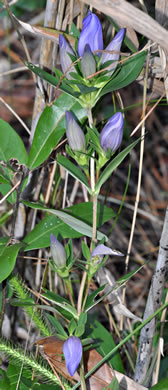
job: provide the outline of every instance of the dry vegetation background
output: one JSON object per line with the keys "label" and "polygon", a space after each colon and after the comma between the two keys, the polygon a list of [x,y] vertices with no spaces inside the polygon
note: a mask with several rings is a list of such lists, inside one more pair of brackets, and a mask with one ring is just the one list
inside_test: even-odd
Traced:
{"label": "dry vegetation background", "polygon": [[[72,20],[80,27],[82,18],[86,14],[88,5],[94,8],[100,18],[108,41],[113,31],[106,15],[111,16],[114,21],[122,27],[128,27],[128,35],[139,50],[145,44],[151,45],[147,80],[146,113],[152,110],[145,122],[145,140],[141,187],[137,211],[137,215],[129,262],[129,271],[135,269],[135,265],[145,264],[141,271],[132,278],[127,284],[126,297],[127,308],[138,317],[142,318],[152,277],[158,256],[159,242],[162,230],[167,201],[168,181],[168,156],[167,152],[168,134],[168,112],[167,108],[168,86],[166,58],[167,60],[168,24],[168,6],[166,0],[146,1],[111,1],[93,0],[85,2],[75,0],[65,1],[61,0],[53,1],[48,0],[45,12],[45,1],[34,0],[35,7],[26,7],[23,1],[20,7],[16,0],[8,3],[14,3],[17,18],[31,26],[44,25],[64,31]],[[35,83],[31,73],[24,65],[25,53],[22,42],[18,39],[18,35],[7,13],[0,13],[0,117],[12,125],[21,137],[29,151],[29,135],[16,115],[22,119],[28,128],[33,132],[36,121],[45,104],[39,88]],[[103,188],[100,199],[106,199],[106,205],[113,208],[117,212],[121,203],[127,180],[129,161],[132,166],[130,180],[124,204],[118,221],[112,231],[113,221],[105,224],[104,231],[109,237],[111,246],[127,254],[134,209],[137,196],[137,187],[139,167],[139,146],[131,153],[130,162],[128,158]],[[55,62],[59,65],[58,43],[40,37],[38,33],[34,35],[20,25],[16,26],[24,36],[32,63],[38,63],[51,69]],[[134,83],[119,91],[118,99],[122,101],[123,107],[129,107],[124,111],[129,135],[142,119],[142,107],[144,88],[144,72]],[[21,258],[17,264],[17,269],[26,280],[31,288],[38,289],[41,278],[42,267],[39,272],[39,261],[26,259],[21,264]],[[17,340],[26,339],[27,333],[23,328],[24,316],[7,310],[6,322],[9,326],[4,328],[7,337]],[[46,168],[39,170],[44,180],[40,182],[35,176],[34,189],[31,193],[31,200],[44,199],[48,196],[48,204],[50,200],[47,189],[52,173],[52,155]],[[116,280],[125,273],[125,263],[123,258],[108,262],[108,269]],[[1,235],[10,235],[11,223],[10,214],[4,224],[2,217],[12,207],[7,203],[0,204]],[[102,111],[98,110],[97,115],[98,121],[106,118],[110,111],[111,103],[111,94],[102,101]],[[101,310],[102,322],[108,329],[113,327],[102,304]],[[55,206],[59,208],[63,195],[64,179],[62,179]],[[71,197],[74,181],[70,179],[68,184],[67,203]],[[46,251],[31,252],[30,256],[37,258],[46,257]],[[79,186],[75,199],[76,204],[83,201],[83,194]],[[162,95],[162,101],[155,109],[151,110],[152,105],[148,104],[148,100],[153,98],[153,105]],[[26,232],[30,228],[33,217],[31,213],[27,218]],[[47,90],[51,100],[54,95],[54,90],[47,86]],[[79,240],[76,240],[76,253],[80,251]],[[160,56],[154,56],[159,47]],[[140,135],[141,126],[134,137]],[[38,219],[43,217],[38,213]],[[37,336],[31,335],[32,340]],[[126,327],[130,326],[126,320]]]}

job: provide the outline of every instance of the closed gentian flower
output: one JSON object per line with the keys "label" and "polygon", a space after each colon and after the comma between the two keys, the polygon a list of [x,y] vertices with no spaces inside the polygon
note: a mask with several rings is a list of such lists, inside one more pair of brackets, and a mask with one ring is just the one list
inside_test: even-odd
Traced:
{"label": "closed gentian flower", "polygon": [[84,134],[82,130],[74,118],[74,116],[68,111],[67,110],[65,114],[66,124],[66,133],[68,140],[69,145],[72,150],[75,151],[81,151],[85,149],[85,138]]}
{"label": "closed gentian flower", "polygon": [[50,237],[50,242],[51,254],[55,264],[58,268],[62,268],[66,266],[66,254],[65,250],[63,246],[57,239],[54,235],[55,234],[51,234]]}
{"label": "closed gentian flower", "polygon": [[[89,44],[91,51],[102,50],[103,48],[103,37],[101,24],[97,16],[93,13],[89,12],[87,16],[84,18],[83,22],[83,26],[78,42],[78,48],[77,46],[79,57],[83,56],[84,51],[86,44]],[[96,54],[101,55],[101,52]]]}
{"label": "closed gentian flower", "polygon": [[[61,67],[64,74],[66,72],[66,76],[69,79],[71,79],[70,72],[76,72],[75,68],[73,65],[70,67],[72,63],[72,61],[69,55],[70,54],[74,55],[74,53],[72,49],[65,38],[64,37],[64,36],[60,34],[59,37],[59,41],[60,59]],[[67,72],[66,71],[69,66],[70,68]]]}
{"label": "closed gentian flower", "polygon": [[[125,32],[125,30],[123,27],[116,35],[106,48],[105,51],[111,51],[120,52],[120,50],[124,36]],[[102,64],[108,61],[115,61],[109,66],[108,70],[110,71],[110,74],[112,74],[116,68],[117,66],[120,54],[114,53],[109,53],[104,52],[102,56],[101,62]]]}
{"label": "closed gentian flower", "polygon": [[112,249],[102,244],[101,244],[97,246],[96,246],[94,250],[92,251],[91,256],[92,257],[100,256],[111,255],[123,256],[123,254],[121,252],[117,251],[114,249]]}
{"label": "closed gentian flower", "polygon": [[63,351],[67,368],[71,376],[73,376],[78,367],[79,363],[80,363],[82,355],[82,344],[80,340],[80,339],[75,336],[71,336],[64,342],[63,347]]}
{"label": "closed gentian flower", "polygon": [[118,113],[114,114],[108,121],[101,132],[100,137],[100,144],[102,148],[105,152],[110,148],[111,152],[115,152],[119,147],[122,141],[124,121],[123,116],[119,111]]}
{"label": "closed gentian flower", "polygon": [[92,53],[89,45],[87,44],[86,44],[83,55],[81,61],[81,65],[82,73],[84,77],[87,77],[95,73],[96,71],[96,62]]}

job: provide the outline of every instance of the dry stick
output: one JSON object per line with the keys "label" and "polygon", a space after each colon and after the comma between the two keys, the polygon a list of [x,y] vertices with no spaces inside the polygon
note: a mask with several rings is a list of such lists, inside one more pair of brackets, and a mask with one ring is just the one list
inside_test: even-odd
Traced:
{"label": "dry stick", "polygon": [[[141,134],[140,153],[139,167],[138,178],[137,191],[136,195],[135,206],[134,210],[132,223],[129,241],[128,246],[128,251],[125,262],[125,271],[127,274],[128,270],[128,267],[131,250],[133,239],[137,214],[137,212],[140,196],[141,183],[142,175],[143,160],[144,150],[144,144],[145,126],[145,122],[143,122],[141,130]],[[150,56],[150,52],[148,52],[146,67],[144,81],[143,105],[143,118],[145,114],[146,100],[147,86],[148,72],[149,60]],[[124,305],[126,292],[126,287],[124,287],[123,292],[122,301]],[[123,328],[123,316],[121,316],[120,323],[120,330],[124,329]]]}
{"label": "dry stick", "polygon": [[[161,316],[161,323],[160,334],[158,346],[158,354],[156,366],[156,371],[154,377],[154,382],[151,384],[154,385],[158,383],[159,372],[160,368],[161,354],[163,355],[163,330],[165,322],[167,309],[164,309]],[[165,302],[167,302],[168,300],[168,293],[167,291]]]}
{"label": "dry stick", "polygon": [[59,383],[62,389],[63,390],[65,390],[65,388],[63,384],[60,379],[60,378],[55,369],[53,364],[52,364],[50,360],[46,355],[45,358],[50,366],[55,375],[56,376]]}
{"label": "dry stick", "polygon": [[[16,21],[14,16],[11,11],[8,3],[7,0],[2,0],[2,3],[3,1],[5,7],[7,10],[11,20],[17,32],[19,39],[21,42],[25,52],[27,60],[30,62],[31,62],[31,59],[29,53],[24,37],[20,32],[18,28],[18,25]],[[36,77],[34,73],[32,73],[32,76],[34,80],[35,83],[36,81]]]}
{"label": "dry stick", "polygon": [[[164,287],[165,279],[168,268],[168,207],[167,207],[161,236],[158,257],[155,272],[153,276],[151,285],[146,306],[143,321],[152,314],[160,307],[161,303],[162,295]],[[136,382],[140,383],[144,382],[145,377],[147,373],[151,358],[152,345],[155,332],[156,328],[156,320],[154,319],[144,326],[141,332],[140,336],[138,353],[134,378]],[[145,384],[148,385],[148,383]]]}
{"label": "dry stick", "polygon": [[9,108],[9,110],[18,120],[25,129],[30,136],[30,131],[26,124],[24,122],[16,112],[14,111],[10,105],[9,106],[2,97],[0,97],[0,101],[5,105],[8,110]]}

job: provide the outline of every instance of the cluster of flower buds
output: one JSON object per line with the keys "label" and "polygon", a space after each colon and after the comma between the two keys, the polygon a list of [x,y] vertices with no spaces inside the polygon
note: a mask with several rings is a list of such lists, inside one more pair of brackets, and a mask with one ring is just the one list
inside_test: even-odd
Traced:
{"label": "cluster of flower buds", "polygon": [[[101,56],[101,65],[109,61],[113,62],[107,67],[110,77],[115,70],[117,66],[120,54],[120,50],[123,40],[125,32],[124,27],[120,30],[106,48],[102,55],[103,47],[103,37],[101,24],[97,16],[90,11],[83,21],[83,27],[79,38],[77,47],[78,55],[83,58],[81,59],[82,67],[81,65],[83,75],[85,78],[92,74],[94,74],[96,70],[96,63],[94,57],[91,52],[93,52],[99,56]],[[73,50],[65,39],[62,35],[59,36],[60,58],[60,63],[64,74],[67,69],[72,63],[71,59],[69,54],[74,54]],[[68,74],[75,71],[73,64],[71,69],[67,71],[66,76],[68,78],[72,77]]]}
{"label": "cluster of flower buds", "polygon": [[73,376],[78,367],[82,357],[82,344],[79,338],[75,336],[71,336],[64,342],[63,347],[63,351],[67,368],[71,376]]}

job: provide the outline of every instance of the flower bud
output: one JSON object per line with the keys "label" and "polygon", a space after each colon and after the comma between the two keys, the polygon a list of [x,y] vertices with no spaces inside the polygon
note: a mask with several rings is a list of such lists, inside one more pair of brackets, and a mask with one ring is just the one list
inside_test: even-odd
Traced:
{"label": "flower bud", "polygon": [[73,376],[78,367],[79,363],[80,363],[82,355],[82,344],[80,340],[80,339],[75,336],[71,336],[64,342],[63,347],[63,351],[67,368],[71,376]]}
{"label": "flower bud", "polygon": [[55,264],[57,268],[62,268],[66,266],[66,254],[65,250],[63,246],[56,238],[52,233],[50,236],[50,242],[51,254]]}
{"label": "flower bud", "polygon": [[[120,52],[120,50],[124,36],[125,32],[125,30],[123,27],[116,35],[106,48],[105,51],[111,51]],[[104,52],[102,56],[101,63],[103,64],[108,61],[114,61],[109,67],[108,69],[110,72],[111,75],[115,70],[117,66],[120,54],[114,53],[109,53]]]}
{"label": "flower bud", "polygon": [[[102,50],[103,48],[103,37],[101,24],[97,16],[93,13],[89,12],[87,16],[84,18],[83,22],[83,26],[78,42],[78,53],[80,57],[84,55],[83,54],[86,44],[89,44],[91,51]],[[96,54],[101,55],[101,52]]]}
{"label": "flower bud", "polygon": [[108,121],[101,132],[100,137],[100,144],[102,148],[105,152],[110,148],[111,152],[115,152],[119,147],[122,141],[124,121],[123,116],[119,111],[118,113],[114,114]]}
{"label": "flower bud", "polygon": [[70,148],[74,151],[81,151],[85,149],[85,138],[84,134],[82,130],[76,121],[73,116],[70,112],[66,111],[65,113],[66,125],[66,133],[68,140],[68,141]]}
{"label": "flower bud", "polygon": [[[66,72],[65,76],[69,79],[73,78],[70,75],[71,72],[76,72],[75,68],[72,64],[71,68],[70,66],[72,63],[72,61],[69,55],[70,54],[74,55],[74,53],[72,49],[66,40],[63,35],[60,34],[59,37],[59,43],[60,55],[60,59],[61,67],[64,74]],[[70,69],[67,71],[68,67]]]}
{"label": "flower bud", "polygon": [[81,65],[82,73],[85,78],[95,73],[96,71],[96,63],[93,55],[88,44],[87,43],[84,49],[84,53],[81,60]]}

